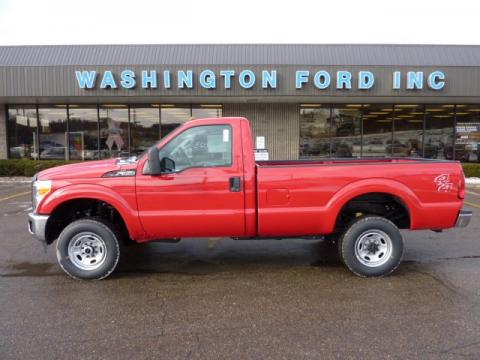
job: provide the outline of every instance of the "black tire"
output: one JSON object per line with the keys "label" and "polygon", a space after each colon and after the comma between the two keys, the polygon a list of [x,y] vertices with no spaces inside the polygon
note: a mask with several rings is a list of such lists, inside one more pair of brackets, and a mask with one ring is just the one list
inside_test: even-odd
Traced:
{"label": "black tire", "polygon": [[355,274],[362,277],[378,277],[385,276],[393,272],[400,265],[403,255],[403,240],[400,232],[397,226],[386,218],[375,216],[366,216],[358,218],[351,222],[339,239],[338,244],[339,255],[345,265]]}
{"label": "black tire", "polygon": [[[80,219],[69,224],[61,233],[57,241],[56,248],[57,259],[59,264],[66,273],[73,278],[87,280],[99,280],[108,277],[114,270],[119,262],[120,254],[120,245],[119,241],[120,237],[113,226],[103,220],[97,219]],[[83,251],[93,251],[92,256],[96,253],[96,258],[100,259],[97,264],[88,264],[87,255],[80,254],[76,256],[78,258],[72,260],[69,255],[69,245],[78,252],[80,247],[70,242],[74,241],[78,244],[89,241],[91,238],[94,245],[90,246],[89,243],[84,243],[87,248]],[[93,268],[82,268],[78,266],[91,267]],[[85,264],[80,264],[82,259]],[[72,255],[74,250],[70,250]],[[93,257],[90,261],[94,262]]]}

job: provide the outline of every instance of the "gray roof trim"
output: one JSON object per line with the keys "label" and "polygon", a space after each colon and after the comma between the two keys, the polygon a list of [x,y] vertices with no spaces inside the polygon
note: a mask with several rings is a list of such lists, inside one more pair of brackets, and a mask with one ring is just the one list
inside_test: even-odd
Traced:
{"label": "gray roof trim", "polygon": [[375,45],[333,44],[324,45],[312,44],[166,44],[164,45],[67,45],[27,46],[0,46],[0,67],[21,66],[58,66],[149,65],[153,64],[164,65],[287,65],[384,66],[480,66],[480,46],[470,45]]}

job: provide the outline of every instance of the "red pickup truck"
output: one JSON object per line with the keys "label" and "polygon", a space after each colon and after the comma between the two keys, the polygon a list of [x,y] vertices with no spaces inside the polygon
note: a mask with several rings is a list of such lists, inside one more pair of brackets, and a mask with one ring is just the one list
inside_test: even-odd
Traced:
{"label": "red pickup truck", "polygon": [[71,277],[83,279],[102,279],[112,273],[118,263],[123,242],[134,241],[140,243],[156,240],[170,240],[185,237],[230,237],[236,239],[289,238],[324,239],[338,246],[340,258],[351,271],[360,276],[381,276],[391,273],[400,263],[403,252],[403,241],[399,229],[426,229],[439,230],[467,225],[473,213],[462,208],[465,191],[464,175],[459,162],[415,159],[341,159],[255,162],[250,124],[244,117],[193,120],[178,128],[138,158],[101,160],[67,165],[42,171],[34,177],[32,186],[33,212],[29,214],[29,231],[46,244],[56,243],[59,264]]}

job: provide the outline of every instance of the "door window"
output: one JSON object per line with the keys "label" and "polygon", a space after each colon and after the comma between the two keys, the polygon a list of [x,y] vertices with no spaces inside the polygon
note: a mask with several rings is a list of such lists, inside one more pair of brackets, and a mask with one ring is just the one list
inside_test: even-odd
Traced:
{"label": "door window", "polygon": [[175,162],[175,172],[181,171],[187,168],[198,167],[211,167],[230,166],[232,163],[232,148],[231,127],[228,125],[209,125],[194,127],[186,130],[180,134],[162,148],[159,153],[159,159],[168,158]]}

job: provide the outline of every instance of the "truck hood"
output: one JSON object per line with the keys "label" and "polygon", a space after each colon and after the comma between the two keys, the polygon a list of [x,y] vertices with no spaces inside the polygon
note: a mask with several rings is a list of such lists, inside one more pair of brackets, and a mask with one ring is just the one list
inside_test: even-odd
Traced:
{"label": "truck hood", "polygon": [[41,171],[38,175],[38,180],[57,180],[76,179],[99,178],[107,173],[120,170],[136,170],[137,159],[132,157],[127,159],[122,158],[83,162],[65,165],[52,168]]}

